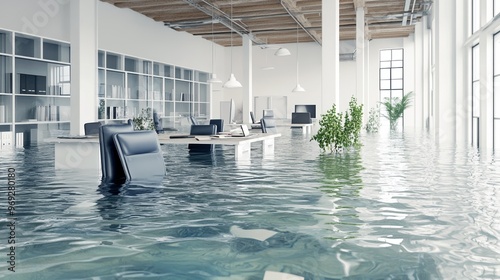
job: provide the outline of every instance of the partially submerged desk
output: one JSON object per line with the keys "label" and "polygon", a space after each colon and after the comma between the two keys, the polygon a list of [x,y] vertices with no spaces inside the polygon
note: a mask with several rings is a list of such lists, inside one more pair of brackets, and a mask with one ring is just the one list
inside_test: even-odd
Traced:
{"label": "partially submerged desk", "polygon": [[185,145],[192,144],[209,144],[226,145],[230,145],[234,146],[235,156],[236,160],[246,159],[250,159],[251,151],[251,143],[258,142],[263,142],[263,155],[269,155],[274,153],[274,139],[282,135],[278,133],[274,134],[267,134],[261,133],[248,137],[227,137],[221,138],[211,137],[210,140],[200,140],[200,141],[195,138],[178,138],[172,139],[168,137],[171,135],[165,135],[159,134],[159,140],[160,144],[181,144]]}
{"label": "partially submerged desk", "polygon": [[[96,136],[94,137],[58,138],[50,138],[45,140],[45,142],[54,143],[55,147],[55,169],[98,169],[100,172],[100,151],[99,138]],[[169,136],[173,134],[158,134],[160,144],[182,144],[187,146],[189,144],[207,144],[230,145],[234,146],[235,156],[235,160],[250,159],[251,143],[259,142],[263,142],[263,156],[273,154],[274,152],[274,139],[282,134],[256,134],[250,137],[240,137],[210,138],[210,140],[203,140],[199,141],[194,138],[182,138],[170,139]]]}
{"label": "partially submerged desk", "polygon": [[305,124],[277,124],[277,127],[285,127],[296,128],[300,128],[302,129],[302,133],[305,134],[312,133],[312,131],[313,123],[309,123]]}

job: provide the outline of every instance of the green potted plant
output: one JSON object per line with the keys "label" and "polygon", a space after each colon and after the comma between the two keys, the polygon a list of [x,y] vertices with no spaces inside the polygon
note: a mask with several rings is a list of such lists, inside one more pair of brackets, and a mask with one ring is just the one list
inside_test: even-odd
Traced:
{"label": "green potted plant", "polygon": [[337,112],[335,104],[324,114],[319,122],[320,127],[318,131],[311,139],[317,141],[322,151],[328,151],[331,153],[336,152],[340,152],[347,148],[352,147],[356,148],[360,146],[359,137],[362,126],[362,105],[357,105],[356,99],[352,97],[349,103],[349,108],[345,113]]}
{"label": "green potted plant", "polygon": [[154,130],[154,124],[152,116],[152,112],[151,108],[144,108],[140,111],[142,112],[137,116],[133,118],[134,130]]}
{"label": "green potted plant", "polygon": [[365,127],[366,131],[369,133],[377,133],[380,126],[380,118],[379,114],[380,108],[378,104],[375,108],[372,107],[369,112],[369,115],[367,123]]}
{"label": "green potted plant", "polygon": [[385,106],[386,112],[383,116],[389,120],[391,130],[395,130],[397,126],[398,120],[402,117],[404,112],[411,104],[411,98],[414,92],[409,92],[400,99],[399,97],[385,98],[385,102],[380,102]]}

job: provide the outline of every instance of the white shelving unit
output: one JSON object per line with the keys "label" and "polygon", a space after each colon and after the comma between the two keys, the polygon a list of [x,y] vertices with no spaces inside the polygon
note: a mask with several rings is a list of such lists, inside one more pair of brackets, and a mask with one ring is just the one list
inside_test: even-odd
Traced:
{"label": "white shelving unit", "polygon": [[108,51],[100,50],[98,56],[98,70],[99,84],[98,95],[99,99],[98,110],[98,116],[99,120],[107,122],[116,120],[121,121],[132,118],[140,113],[142,109],[153,108],[162,118],[165,126],[176,127],[182,119],[191,115],[199,119],[208,119],[210,115],[210,86],[208,82],[208,73],[180,67]]}
{"label": "white shelving unit", "polygon": [[70,110],[70,44],[68,43],[6,30],[0,30],[0,132],[6,132],[12,137],[10,143],[15,143],[16,146],[21,146],[28,142],[36,141],[48,136],[64,134],[69,130]]}

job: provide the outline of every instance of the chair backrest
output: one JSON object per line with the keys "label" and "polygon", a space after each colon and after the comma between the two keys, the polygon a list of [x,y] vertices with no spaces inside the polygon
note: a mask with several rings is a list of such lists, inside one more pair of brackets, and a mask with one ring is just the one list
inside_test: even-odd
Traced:
{"label": "chair backrest", "polygon": [[[216,135],[217,133],[217,126],[213,124],[208,124],[210,125],[192,125],[190,131],[190,135]],[[209,152],[213,151],[213,144],[189,144],[188,147],[190,153],[193,152]]]}
{"label": "chair backrest", "polygon": [[189,116],[190,121],[192,125],[199,125],[199,123],[195,117],[191,115],[192,116]]}
{"label": "chair backrest", "polygon": [[216,132],[219,133],[224,131],[224,120],[222,119],[210,119],[209,124],[213,124],[217,126],[217,128]]}
{"label": "chair backrest", "polygon": [[250,115],[252,123],[253,124],[257,124],[258,123],[255,118],[254,114],[251,110],[250,113]]}
{"label": "chair backrest", "polygon": [[263,118],[274,118],[274,111],[271,109],[264,109],[263,112]]}
{"label": "chair backrest", "polygon": [[153,118],[154,126],[156,133],[158,133],[163,132],[163,128],[161,120],[157,112],[153,112]]}
{"label": "chair backrest", "polygon": [[113,138],[119,158],[123,167],[124,173],[127,181],[142,181],[140,182],[151,181],[158,182],[162,180],[165,174],[165,165],[162,152],[159,144],[158,137],[154,131],[150,130],[144,130],[142,131],[137,131],[120,133],[114,134]]}
{"label": "chair backrest", "polygon": [[275,122],[276,121],[272,118],[262,118],[261,121],[261,128],[263,133],[277,133],[277,130]]}
{"label": "chair backrest", "polygon": [[293,124],[308,124],[312,123],[312,118],[311,120],[310,112],[294,112],[292,113],[291,122]]}
{"label": "chair backrest", "polygon": [[99,131],[101,126],[101,122],[90,122],[84,124],[84,131],[85,135],[99,135]]}
{"label": "chair backrest", "polygon": [[134,131],[132,122],[130,119],[127,124],[113,124],[101,125],[99,133],[100,148],[100,152],[102,175],[102,182],[122,182],[126,180],[125,174],[117,152],[116,147],[114,143],[113,136],[117,133],[130,132]]}

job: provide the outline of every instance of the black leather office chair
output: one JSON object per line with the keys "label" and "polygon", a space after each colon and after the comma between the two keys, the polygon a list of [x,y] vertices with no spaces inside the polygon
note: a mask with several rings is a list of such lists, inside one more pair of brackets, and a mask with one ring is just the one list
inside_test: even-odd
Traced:
{"label": "black leather office chair", "polygon": [[261,121],[256,121],[254,113],[251,111],[250,113],[250,117],[252,122],[251,127],[251,129],[260,129],[262,128],[260,122]]}
{"label": "black leather office chair", "polygon": [[[216,135],[217,133],[217,126],[213,124],[208,124],[210,125],[192,125],[190,131],[190,135]],[[213,144],[189,144],[188,147],[190,153],[203,153],[212,152],[213,150]]]}
{"label": "black leather office chair", "polygon": [[263,118],[274,118],[274,111],[271,109],[264,109],[263,112]]}
{"label": "black leather office chair", "polygon": [[195,117],[191,115],[190,117],[189,115],[189,119],[192,125],[199,125],[199,123]]}
{"label": "black leather office chair", "polygon": [[95,136],[99,135],[99,131],[101,126],[101,122],[90,122],[84,124],[84,131],[85,135],[95,135]]}
{"label": "black leather office chair", "polygon": [[114,134],[113,138],[116,149],[124,171],[125,176],[127,181],[141,182],[145,182],[149,181],[154,182],[161,182],[165,174],[165,165],[162,152],[159,144],[158,137],[154,131],[150,130],[144,130],[142,131],[137,131],[120,133]]}
{"label": "black leather office chair", "polygon": [[99,132],[100,150],[101,165],[102,175],[102,181],[106,183],[122,183],[127,180],[118,154],[116,148],[113,138],[116,133],[129,132],[134,131],[133,126],[132,120],[128,120],[128,123],[124,124],[112,124],[102,125]]}
{"label": "black leather office chair", "polygon": [[219,133],[224,131],[224,120],[222,119],[210,119],[209,124],[211,124],[212,126],[212,124],[217,126],[217,128],[216,132]]}
{"label": "black leather office chair", "polygon": [[272,118],[263,118],[261,119],[262,133],[277,133],[277,129],[276,127],[275,120]]}

